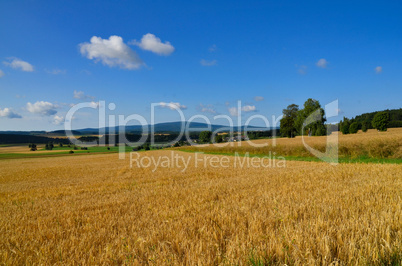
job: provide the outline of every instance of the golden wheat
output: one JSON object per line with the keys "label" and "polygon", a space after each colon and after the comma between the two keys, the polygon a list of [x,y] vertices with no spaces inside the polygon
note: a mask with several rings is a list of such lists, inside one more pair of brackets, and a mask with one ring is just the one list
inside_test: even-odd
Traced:
{"label": "golden wheat", "polygon": [[[402,246],[402,165],[358,164],[342,164],[334,166],[325,163],[288,161],[285,168],[234,167],[235,157],[228,157],[228,167],[195,167],[195,154],[173,151],[152,151],[138,154],[155,158],[170,157],[172,152],[178,156],[191,160],[186,171],[179,167],[159,168],[154,172],[152,167],[140,168],[135,165],[130,169],[129,159],[118,160],[118,154],[6,160],[0,161],[0,264],[175,264],[251,264],[255,263],[304,264],[367,264],[394,263],[400,261]],[[212,155],[198,155],[201,159]]]}
{"label": "golden wheat", "polygon": [[[340,157],[355,158],[361,156],[371,158],[402,158],[402,128],[392,128],[385,132],[379,132],[375,130],[370,130],[364,134],[360,131],[356,134],[343,135],[342,133],[335,132],[331,134],[338,134],[338,153]],[[256,155],[262,155],[275,152],[277,156],[287,156],[314,157],[305,147],[300,136],[291,139],[287,138],[265,139],[237,142],[223,143],[219,144],[182,147],[177,148],[181,150],[206,152],[233,153],[237,152],[243,154],[247,152]],[[325,135],[320,137],[304,137],[304,141],[313,148],[322,152],[326,151],[327,138]],[[264,147],[256,147],[252,144],[267,145]]]}

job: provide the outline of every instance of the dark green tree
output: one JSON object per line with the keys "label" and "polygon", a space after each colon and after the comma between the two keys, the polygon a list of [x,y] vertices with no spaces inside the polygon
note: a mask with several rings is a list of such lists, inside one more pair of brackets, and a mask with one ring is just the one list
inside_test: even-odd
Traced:
{"label": "dark green tree", "polygon": [[54,146],[52,142],[50,142],[46,144],[45,147],[46,150],[51,150],[55,147]]}
{"label": "dark green tree", "polygon": [[349,119],[345,117],[344,116],[343,121],[340,122],[340,131],[344,134],[349,134],[349,128],[351,123]]}
{"label": "dark green tree", "polygon": [[222,143],[223,141],[223,136],[221,135],[216,135],[215,138],[215,143]]}
{"label": "dark green tree", "polygon": [[370,124],[370,123],[366,121],[365,121],[363,122],[362,123],[362,132],[367,132],[368,128],[369,130]]}
{"label": "dark green tree", "polygon": [[389,121],[389,116],[388,112],[384,111],[382,112],[378,112],[374,117],[372,121],[372,126],[376,129],[380,131],[386,131],[388,127]]}
{"label": "dark green tree", "polygon": [[37,149],[37,145],[33,143],[29,144],[29,147],[31,151],[36,151]]}
{"label": "dark green tree", "polygon": [[350,124],[349,128],[349,132],[350,134],[354,134],[358,132],[359,123],[358,122],[354,122]]}
{"label": "dark green tree", "polygon": [[201,143],[210,143],[211,141],[212,132],[210,131],[202,131],[200,134],[199,139]]}
{"label": "dark green tree", "polygon": [[299,106],[295,104],[291,104],[285,109],[283,109],[283,117],[280,121],[280,131],[282,136],[292,138],[293,136],[294,138],[297,133],[296,124],[296,120],[299,110]]}

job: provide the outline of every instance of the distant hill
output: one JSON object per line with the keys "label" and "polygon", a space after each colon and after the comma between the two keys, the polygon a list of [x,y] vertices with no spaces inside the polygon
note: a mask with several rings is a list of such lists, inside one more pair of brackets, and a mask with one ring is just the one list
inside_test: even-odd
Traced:
{"label": "distant hill", "polygon": [[[150,133],[152,126],[155,133],[170,133],[174,132],[176,133],[181,131],[182,126],[188,127],[188,131],[193,132],[203,131],[208,129],[208,124],[204,123],[194,122],[189,123],[187,121],[183,123],[181,122],[171,122],[159,123],[154,125],[150,125],[146,126],[146,127]],[[125,127],[125,132],[132,133],[139,133],[144,131],[141,125],[132,125]],[[98,134],[99,129],[95,128],[86,128],[82,129],[75,130],[81,132],[81,134]],[[230,131],[231,128],[229,126],[219,125],[214,125],[210,125],[211,131],[219,130],[226,131]],[[101,128],[106,132],[104,133],[108,134],[112,128],[116,133],[122,130],[120,126],[117,126],[113,128],[106,127],[108,128]],[[269,128],[260,127],[252,126],[248,126],[248,130],[269,130]],[[236,126],[232,128],[235,131],[244,130],[245,126],[238,127]]]}
{"label": "distant hill", "polygon": [[[65,138],[66,134],[65,130],[57,130],[48,132],[44,131],[0,131],[0,144],[35,143],[46,143],[50,142],[59,143],[69,143],[69,140]],[[182,127],[182,122],[169,122],[165,123],[159,123],[152,126],[148,124],[146,127],[150,133],[153,126],[154,132],[159,134],[163,133],[167,133],[167,136],[160,135],[155,137],[156,141],[166,142],[176,138],[179,134]],[[184,122],[184,127],[187,127],[189,132],[197,134],[201,131],[208,130],[208,124],[196,122]],[[139,138],[144,132],[142,126],[138,125],[125,126],[125,133],[133,139]],[[99,135],[99,129],[95,128],[85,128],[72,131],[73,135],[80,138],[87,139],[85,136],[92,135]],[[105,135],[112,134],[110,133],[117,134],[123,130],[120,126],[112,128],[102,128]],[[221,125],[210,125],[210,130],[214,131],[219,130],[223,132],[232,130],[230,127]],[[264,128],[252,126],[248,126],[248,131],[264,131],[271,130],[268,128]],[[242,131],[246,128],[242,126],[240,127],[232,127],[233,131]]]}

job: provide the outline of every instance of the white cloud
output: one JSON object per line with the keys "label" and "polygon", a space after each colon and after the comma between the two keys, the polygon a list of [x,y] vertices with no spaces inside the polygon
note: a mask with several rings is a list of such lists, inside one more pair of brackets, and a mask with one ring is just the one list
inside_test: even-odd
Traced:
{"label": "white cloud", "polygon": [[4,76],[5,75],[3,71],[1,69],[0,71],[0,78]]}
{"label": "white cloud", "polygon": [[214,43],[211,47],[210,46],[208,50],[211,52],[215,52],[217,49],[217,47]]}
{"label": "white cloud", "polygon": [[[252,105],[246,105],[241,108],[242,113],[243,112],[252,112],[256,111],[256,107]],[[231,116],[238,116],[239,114],[239,112],[238,108],[234,107],[229,107],[228,110]]]}
{"label": "white cloud", "polygon": [[298,69],[298,73],[302,75],[308,74],[307,73],[307,71],[308,67],[304,65],[301,65]]}
{"label": "white cloud", "polygon": [[53,119],[53,124],[58,125],[62,124],[63,122],[64,124],[64,117],[62,116],[55,115]]}
{"label": "white cloud", "polygon": [[154,34],[148,33],[144,35],[143,36],[140,42],[134,40],[130,42],[129,43],[129,44],[136,45],[142,49],[145,50],[161,55],[169,55],[173,53],[175,49],[171,44],[167,41],[164,43],[161,42],[160,38],[156,37]]}
{"label": "white cloud", "polygon": [[254,97],[254,100],[257,101],[263,101],[264,99],[265,98],[261,96],[258,96]]}
{"label": "white cloud", "polygon": [[217,60],[209,60],[201,59],[200,64],[203,66],[213,66],[217,64]]}
{"label": "white cloud", "polygon": [[65,74],[66,72],[66,70],[62,70],[58,69],[49,70],[45,69],[45,71],[46,73],[56,75],[61,74]]}
{"label": "white cloud", "polygon": [[12,61],[8,62],[3,62],[4,64],[13,68],[14,69],[19,69],[26,72],[32,72],[34,71],[34,67],[29,63],[25,61],[21,60],[17,58],[12,58],[8,59]]}
{"label": "white cloud", "polygon": [[124,43],[122,37],[118,36],[110,36],[109,39],[103,39],[97,36],[93,36],[90,41],[90,43],[82,43],[79,45],[80,47],[81,54],[89,59],[93,59],[96,62],[101,61],[105,65],[107,65],[111,67],[118,66],[123,69],[127,69],[131,70],[135,69],[139,69],[144,63],[134,51]]}
{"label": "white cloud", "polygon": [[4,117],[12,119],[13,118],[22,118],[22,116],[16,113],[9,108],[7,108],[1,109],[0,107],[0,117]]}
{"label": "white cloud", "polygon": [[90,104],[90,107],[95,108],[99,108],[99,104],[100,106],[99,102],[95,102],[93,100]]}
{"label": "white cloud", "polygon": [[228,110],[231,116],[238,116],[238,109],[235,107],[229,107]]}
{"label": "white cloud", "polygon": [[159,103],[162,108],[168,108],[172,110],[176,110],[177,108],[180,109],[187,109],[187,106],[183,105],[179,104],[181,103],[175,102],[177,103],[172,102],[168,103],[164,102],[161,102]]}
{"label": "white cloud", "polygon": [[247,105],[243,106],[241,110],[244,112],[251,112],[256,111],[256,107],[253,105]]}
{"label": "white cloud", "polygon": [[382,72],[383,70],[381,66],[377,66],[375,69],[376,73],[378,74]]}
{"label": "white cloud", "polygon": [[27,110],[32,113],[48,116],[57,114],[57,105],[53,104],[49,102],[41,101],[37,101],[36,103],[32,104],[29,101],[27,104]]}
{"label": "white cloud", "polygon": [[319,59],[316,64],[317,67],[323,68],[327,68],[327,66],[329,63],[326,59],[322,58],[323,59]]}
{"label": "white cloud", "polygon": [[78,91],[74,90],[74,96],[72,96],[76,99],[95,99],[95,97],[94,96],[86,95],[85,95],[83,91]]}
{"label": "white cloud", "polygon": [[197,109],[202,112],[207,113],[216,114],[216,111],[213,105],[210,104],[206,105],[200,104]]}

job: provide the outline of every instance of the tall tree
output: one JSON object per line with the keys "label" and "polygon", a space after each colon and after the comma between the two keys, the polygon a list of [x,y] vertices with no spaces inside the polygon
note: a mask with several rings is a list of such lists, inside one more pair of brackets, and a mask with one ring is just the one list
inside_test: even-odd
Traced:
{"label": "tall tree", "polygon": [[344,135],[349,134],[349,130],[351,122],[348,118],[344,117],[343,119],[344,120],[340,122],[340,130]]}
{"label": "tall tree", "polygon": [[[305,134],[311,135],[318,136],[326,134],[325,120],[325,113],[319,102],[319,101],[310,98],[303,104],[304,108],[300,110],[297,114],[295,121],[296,128],[299,135],[307,135]],[[306,132],[302,132],[303,125],[305,125],[304,130]]]}
{"label": "tall tree", "polygon": [[280,131],[282,136],[291,138],[295,136],[297,133],[295,121],[298,114],[299,108],[299,106],[295,104],[291,104],[285,109],[283,109],[283,117],[280,121]]}

